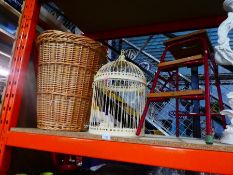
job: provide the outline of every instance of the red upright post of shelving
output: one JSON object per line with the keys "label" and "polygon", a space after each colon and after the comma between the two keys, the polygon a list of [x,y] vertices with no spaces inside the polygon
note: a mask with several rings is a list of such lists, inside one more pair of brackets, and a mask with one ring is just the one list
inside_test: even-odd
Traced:
{"label": "red upright post of shelving", "polygon": [[28,66],[33,43],[36,35],[36,27],[39,15],[40,6],[37,0],[26,0],[24,4],[23,12],[19,21],[19,24],[17,38],[16,40],[12,58],[12,63],[10,73],[7,84],[5,96],[2,109],[2,113],[0,123],[0,174],[2,175],[6,174],[10,163],[11,153],[10,148],[6,146],[7,134],[11,127],[15,127],[17,123],[21,101],[22,95],[25,76],[26,71]]}

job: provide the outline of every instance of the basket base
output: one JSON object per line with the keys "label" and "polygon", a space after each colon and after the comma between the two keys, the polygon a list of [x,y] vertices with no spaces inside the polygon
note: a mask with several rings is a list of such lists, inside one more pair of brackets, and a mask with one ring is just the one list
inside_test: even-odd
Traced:
{"label": "basket base", "polygon": [[59,127],[53,126],[55,127],[41,125],[37,125],[37,128],[45,130],[49,130],[62,131],[68,131],[77,132],[82,131],[83,128],[73,128],[63,127]]}
{"label": "basket base", "polygon": [[[138,129],[134,128],[135,129],[129,128],[106,128],[94,126],[89,126],[89,130],[88,132],[92,134],[99,135],[103,135],[107,134],[111,136],[130,137],[136,137],[136,130]],[[140,132],[143,133],[144,133],[144,131]]]}

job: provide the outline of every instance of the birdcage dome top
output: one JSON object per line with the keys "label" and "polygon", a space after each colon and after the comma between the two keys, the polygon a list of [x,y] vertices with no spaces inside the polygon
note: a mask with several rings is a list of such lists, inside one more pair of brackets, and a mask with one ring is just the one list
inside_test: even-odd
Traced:
{"label": "birdcage dome top", "polygon": [[105,65],[101,67],[95,76],[94,81],[112,79],[119,79],[135,81],[140,82],[144,84],[146,84],[146,78],[143,72],[139,67],[134,64],[130,62],[125,59],[124,52],[122,52],[118,59],[114,61],[110,62]]}

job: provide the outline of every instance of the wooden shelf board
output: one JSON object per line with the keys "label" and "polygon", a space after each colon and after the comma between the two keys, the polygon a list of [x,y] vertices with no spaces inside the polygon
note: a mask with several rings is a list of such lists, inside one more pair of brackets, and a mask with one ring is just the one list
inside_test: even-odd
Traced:
{"label": "wooden shelf board", "polygon": [[104,140],[99,136],[93,135],[86,132],[75,132],[55,131],[51,131],[32,128],[12,128],[8,134],[7,145],[15,147],[31,149],[54,152],[84,156],[112,160],[157,166],[169,167],[172,168],[199,171],[230,174],[228,173],[233,171],[233,146],[225,145],[215,142],[214,145],[206,145],[203,140],[191,139],[186,139],[166,138],[161,136],[157,137],[136,137],[132,138],[112,137],[111,140]]}

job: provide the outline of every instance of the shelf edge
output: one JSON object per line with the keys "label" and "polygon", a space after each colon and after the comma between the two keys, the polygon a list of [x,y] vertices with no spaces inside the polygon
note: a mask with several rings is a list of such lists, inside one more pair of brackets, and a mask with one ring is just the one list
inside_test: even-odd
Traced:
{"label": "shelf edge", "polygon": [[166,167],[178,169],[183,169],[204,172],[218,173],[229,174],[233,172],[233,165],[232,161],[233,157],[233,153],[213,151],[198,150],[190,149],[167,147],[156,146],[152,145],[129,143],[111,141],[97,140],[68,137],[49,135],[28,133],[24,132],[9,131],[7,135],[7,145],[14,147],[30,149],[53,152],[69,154],[84,156],[96,158],[111,160],[141,164]]}

